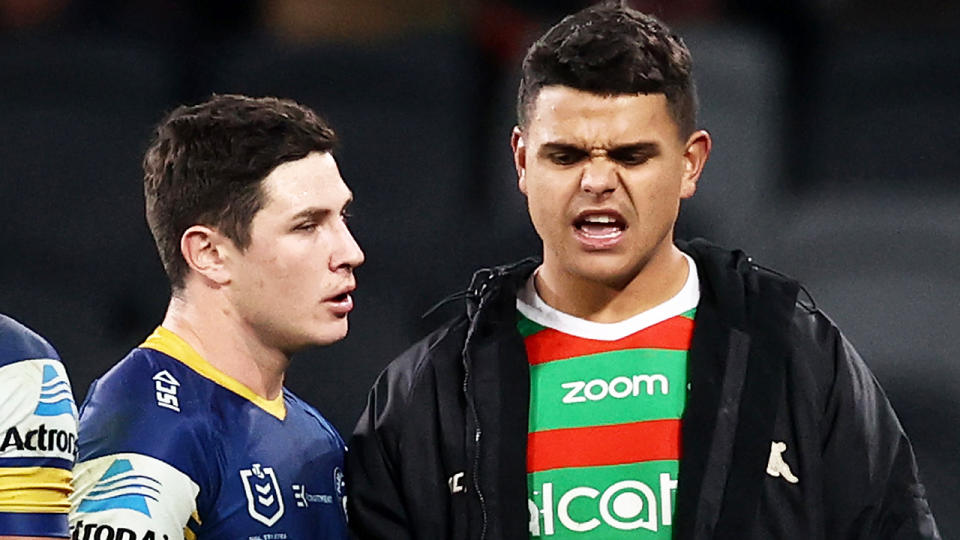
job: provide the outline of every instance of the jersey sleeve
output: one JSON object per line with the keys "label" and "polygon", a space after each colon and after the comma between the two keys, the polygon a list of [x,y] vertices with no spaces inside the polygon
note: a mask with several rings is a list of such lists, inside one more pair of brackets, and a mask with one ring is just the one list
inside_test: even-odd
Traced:
{"label": "jersey sleeve", "polygon": [[130,357],[92,386],[81,409],[79,425],[79,457],[74,476],[70,515],[70,529],[74,539],[120,538],[193,539],[199,526],[198,498],[209,490],[210,482],[206,467],[217,451],[194,419],[157,397],[159,389],[176,390],[163,376],[158,379],[153,370],[132,369],[131,365],[142,369],[147,362],[134,356],[132,363]]}
{"label": "jersey sleeve", "polygon": [[145,538],[152,534],[156,538],[195,538],[190,521],[197,522],[196,501],[200,486],[190,477],[164,461],[144,454],[119,452],[82,462],[76,468],[74,482],[76,492],[70,517],[70,527],[74,538],[84,539],[105,538]]}
{"label": "jersey sleeve", "polygon": [[55,351],[40,337],[4,317],[0,322],[0,433],[0,536],[10,535],[50,537],[68,537],[67,520],[71,475],[76,449],[76,408],[67,374]]}

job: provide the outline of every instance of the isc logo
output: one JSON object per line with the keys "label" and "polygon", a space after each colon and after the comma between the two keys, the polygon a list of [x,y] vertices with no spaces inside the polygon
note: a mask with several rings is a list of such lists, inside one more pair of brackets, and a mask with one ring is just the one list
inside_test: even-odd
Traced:
{"label": "isc logo", "polygon": [[168,371],[164,370],[154,375],[152,379],[155,383],[157,405],[161,407],[167,408],[176,412],[180,412],[179,401],[177,396],[178,388],[180,384]]}

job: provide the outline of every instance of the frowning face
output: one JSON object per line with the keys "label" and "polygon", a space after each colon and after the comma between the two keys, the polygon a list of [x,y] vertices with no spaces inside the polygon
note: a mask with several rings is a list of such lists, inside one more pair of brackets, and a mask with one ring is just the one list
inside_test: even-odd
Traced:
{"label": "frowning face", "polygon": [[673,240],[673,231],[681,200],[692,196],[709,150],[709,136],[702,130],[682,139],[669,112],[665,95],[657,94],[602,96],[561,86],[547,86],[539,92],[525,130],[515,130],[512,142],[521,191],[526,195],[531,219],[544,245],[542,275],[557,276],[569,283],[583,280],[621,289],[627,286],[652,259],[667,252]]}

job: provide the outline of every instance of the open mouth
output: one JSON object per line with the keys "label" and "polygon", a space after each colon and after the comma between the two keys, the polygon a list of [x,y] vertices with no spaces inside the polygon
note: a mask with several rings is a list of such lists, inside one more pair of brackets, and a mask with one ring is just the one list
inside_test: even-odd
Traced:
{"label": "open mouth", "polygon": [[354,306],[354,302],[350,293],[352,292],[352,288],[342,293],[331,297],[326,300],[328,308],[337,316],[341,317],[345,316],[353,310]]}
{"label": "open mouth", "polygon": [[625,221],[617,213],[583,213],[574,222],[574,226],[582,236],[594,239],[612,239],[617,237],[622,234],[627,227]]}

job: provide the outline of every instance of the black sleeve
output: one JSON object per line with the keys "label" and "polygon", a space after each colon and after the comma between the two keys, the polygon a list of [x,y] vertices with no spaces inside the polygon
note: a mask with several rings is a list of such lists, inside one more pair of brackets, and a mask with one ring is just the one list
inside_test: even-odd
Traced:
{"label": "black sleeve", "polygon": [[398,476],[398,468],[395,460],[399,459],[395,441],[386,425],[388,405],[396,408],[397,404],[390,401],[401,399],[396,388],[391,388],[389,373],[384,371],[370,391],[366,407],[356,426],[347,452],[346,467],[348,523],[352,533],[359,539],[395,539],[399,540],[412,538]]}
{"label": "black sleeve", "polygon": [[925,497],[912,447],[880,385],[854,348],[822,314],[818,314],[825,329],[818,340],[823,346],[822,352],[833,356],[833,379],[827,389],[821,435],[823,445],[824,481],[823,491],[826,498],[827,537],[831,538],[870,539],[940,539],[937,527]]}

